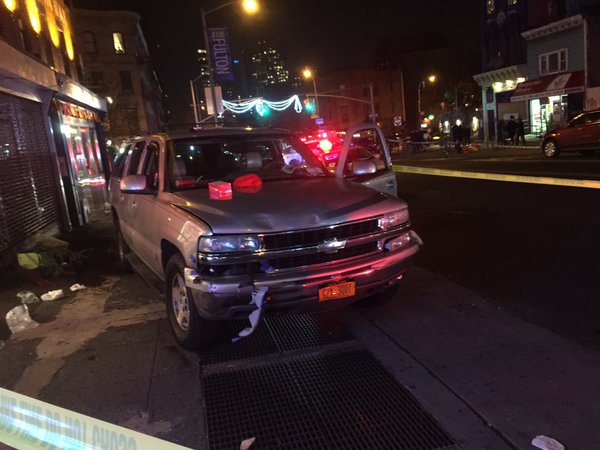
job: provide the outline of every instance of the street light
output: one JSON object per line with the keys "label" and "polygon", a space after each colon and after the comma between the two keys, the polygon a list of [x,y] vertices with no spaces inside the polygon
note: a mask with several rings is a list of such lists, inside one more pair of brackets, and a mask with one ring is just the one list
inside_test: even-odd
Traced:
{"label": "street light", "polygon": [[217,105],[213,69],[212,64],[211,53],[208,40],[208,32],[206,22],[206,16],[216,11],[231,5],[241,4],[244,11],[248,14],[252,15],[257,13],[259,9],[259,5],[257,0],[240,0],[236,1],[232,1],[221,5],[206,11],[201,7],[201,18],[205,44],[207,52],[207,62],[209,74],[209,79],[213,108],[213,113],[214,123],[216,126],[218,122],[217,117]]}
{"label": "street light", "polygon": [[[425,80],[420,80],[418,86],[417,94],[418,108],[418,126],[420,127],[422,120],[421,98],[421,89],[424,88],[425,84]],[[427,81],[428,81],[433,84],[437,79],[436,75],[431,75],[427,76]]]}
{"label": "street light", "polygon": [[302,74],[305,79],[311,79],[313,83],[315,100],[315,108],[316,108],[315,112],[318,117],[320,117],[319,108],[318,96],[316,84],[315,77],[311,69],[307,67],[303,69]]}

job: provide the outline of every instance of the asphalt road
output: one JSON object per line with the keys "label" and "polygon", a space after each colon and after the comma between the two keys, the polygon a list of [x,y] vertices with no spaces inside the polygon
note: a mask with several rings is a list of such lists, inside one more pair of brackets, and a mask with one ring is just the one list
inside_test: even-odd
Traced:
{"label": "asphalt road", "polygon": [[[590,346],[600,349],[600,284],[597,277],[600,272],[600,240],[597,233],[600,225],[599,191],[587,189],[453,178],[426,175],[398,174],[400,196],[408,201],[414,228],[426,242],[417,259],[417,265],[448,277],[490,299],[502,308],[507,308],[526,320],[536,323]],[[515,153],[505,150],[468,155],[452,155],[447,159],[429,155],[406,159],[396,159],[396,163],[455,170],[599,179],[600,175],[600,159],[569,155],[554,161],[544,160],[534,149]]]}

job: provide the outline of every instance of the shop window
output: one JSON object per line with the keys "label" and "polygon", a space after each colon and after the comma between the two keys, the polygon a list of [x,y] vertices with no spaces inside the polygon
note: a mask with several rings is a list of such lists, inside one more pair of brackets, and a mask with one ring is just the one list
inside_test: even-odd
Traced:
{"label": "shop window", "polygon": [[568,53],[567,49],[562,49],[557,51],[539,55],[539,65],[540,75],[548,75],[562,72],[566,72],[568,69]]}
{"label": "shop window", "polygon": [[113,36],[113,46],[115,54],[125,54],[125,51],[123,37],[122,33],[118,32],[114,32],[112,36]]}
{"label": "shop window", "polygon": [[131,73],[130,71],[119,71],[122,93],[125,94],[132,94],[133,92],[133,84],[132,80]]}
{"label": "shop window", "polygon": [[95,35],[91,32],[88,31],[83,33],[83,45],[85,53],[92,54],[93,54],[97,53],[97,49]]}
{"label": "shop window", "polygon": [[495,0],[486,0],[486,4],[487,12],[488,15],[492,15],[495,11]]}

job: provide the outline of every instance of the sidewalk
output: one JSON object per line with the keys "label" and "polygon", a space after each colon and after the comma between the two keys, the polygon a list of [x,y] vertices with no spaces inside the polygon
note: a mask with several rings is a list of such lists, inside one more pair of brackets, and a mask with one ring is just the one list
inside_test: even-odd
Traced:
{"label": "sidewalk", "polygon": [[[386,305],[372,308],[348,308],[344,313],[347,325],[354,334],[452,435],[464,444],[462,448],[476,450],[484,448],[530,448],[531,439],[538,435],[548,435],[562,442],[569,450],[598,448],[597,418],[600,412],[600,354],[549,331],[515,318],[474,293],[440,276],[413,267],[404,281],[396,298]],[[206,440],[202,392],[197,355],[183,350],[174,342],[165,319],[162,299],[135,274],[117,275],[110,265],[116,255],[109,239],[109,227],[93,231],[106,251],[93,266],[89,266],[80,281],[89,282],[88,289],[77,292],[62,300],[42,304],[32,311],[33,318],[43,323],[37,328],[12,335],[0,353],[3,369],[0,373],[0,386],[97,418],[192,448],[202,448]],[[495,444],[475,447],[466,444],[481,441]],[[7,301],[6,292],[1,292],[0,301]],[[53,313],[42,312],[42,308],[51,308]]]}
{"label": "sidewalk", "polygon": [[[92,252],[81,273],[70,273],[55,278],[45,277],[53,286],[38,286],[30,278],[15,270],[3,273],[0,295],[0,308],[3,312],[2,329],[5,347],[0,349],[0,359],[3,365],[0,375],[0,386],[61,407],[186,446],[195,447],[201,440],[200,393],[197,356],[183,350],[175,342],[165,318],[163,299],[136,274],[121,275],[115,268],[116,252],[111,221],[105,220],[67,235],[72,248],[90,248]],[[39,296],[49,289],[68,288],[74,281],[85,284],[87,289],[70,293],[63,299],[29,305],[32,319],[40,323],[38,327],[9,336],[4,317],[7,311],[20,303],[15,293],[26,288]]]}

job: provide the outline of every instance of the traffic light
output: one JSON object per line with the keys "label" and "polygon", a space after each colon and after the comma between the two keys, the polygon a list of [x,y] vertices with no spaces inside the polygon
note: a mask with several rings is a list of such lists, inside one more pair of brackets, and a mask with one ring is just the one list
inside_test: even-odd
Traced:
{"label": "traffic light", "polygon": [[314,99],[310,98],[306,98],[303,103],[304,103],[304,108],[307,112],[311,114],[315,112],[315,104]]}
{"label": "traffic light", "polygon": [[267,105],[266,105],[261,101],[256,105],[255,109],[261,118],[262,117],[268,116],[270,111]]}

